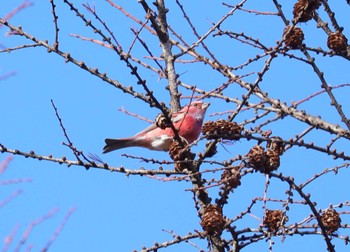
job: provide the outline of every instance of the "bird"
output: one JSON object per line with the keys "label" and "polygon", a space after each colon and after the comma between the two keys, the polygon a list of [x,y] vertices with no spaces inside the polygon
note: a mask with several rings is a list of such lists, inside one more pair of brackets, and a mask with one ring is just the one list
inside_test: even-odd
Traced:
{"label": "bird", "polygon": [[[159,151],[168,151],[170,145],[173,141],[175,134],[172,128],[170,127],[162,129],[155,124],[153,124],[135,135],[131,137],[115,139],[109,138],[105,138],[105,145],[103,149],[103,153],[107,153],[116,150],[129,147],[141,147]],[[207,109],[211,103],[207,103],[199,101],[195,101],[185,106],[179,111],[171,114],[171,120],[181,139],[186,141],[188,145],[195,141],[200,135],[204,117]]]}

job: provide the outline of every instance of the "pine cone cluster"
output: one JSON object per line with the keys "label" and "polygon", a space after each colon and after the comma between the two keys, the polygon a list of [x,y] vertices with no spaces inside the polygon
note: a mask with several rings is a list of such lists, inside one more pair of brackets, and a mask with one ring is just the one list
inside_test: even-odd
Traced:
{"label": "pine cone cluster", "polygon": [[236,135],[240,135],[243,129],[241,125],[240,127],[237,123],[224,120],[219,120],[214,122],[213,121],[209,121],[204,124],[202,130],[203,136],[204,134],[207,139],[219,139],[219,138],[231,140],[238,140],[240,137]]}
{"label": "pine cone cluster", "polygon": [[225,169],[221,176],[221,180],[222,180],[224,185],[225,185],[227,190],[230,191],[236,188],[241,185],[241,180],[240,182],[241,177],[239,169],[239,167],[232,167]]}
{"label": "pine cone cluster", "polygon": [[298,0],[295,4],[293,10],[294,19],[297,19],[299,16],[298,22],[306,22],[312,19],[315,10],[319,8],[321,4],[320,1],[321,0]]}
{"label": "pine cone cluster", "polygon": [[265,151],[264,147],[260,146],[261,145],[257,145],[252,147],[247,156],[248,162],[249,165],[254,168],[263,173],[269,173],[275,170],[277,170],[280,165],[280,160],[281,150],[277,149],[278,150],[269,149]]}
{"label": "pine cone cluster", "polygon": [[329,233],[332,233],[338,230],[341,224],[341,219],[338,213],[333,209],[329,208],[322,213],[321,218],[323,225]]}
{"label": "pine cone cluster", "polygon": [[171,122],[168,121],[170,120],[167,120],[163,113],[159,113],[155,120],[155,122],[156,126],[162,129],[164,129],[170,127],[171,123]]}
{"label": "pine cone cluster", "polygon": [[[286,36],[284,42],[286,46],[291,48],[293,49],[297,49],[301,47],[304,39],[304,34],[301,28],[298,27],[294,27]],[[287,34],[286,33],[290,28],[290,26],[287,26],[284,30],[283,35]]]}
{"label": "pine cone cluster", "polygon": [[347,50],[348,42],[348,40],[341,32],[337,31],[333,33],[331,33],[328,37],[327,42],[327,46],[336,53],[340,54],[341,53]]}
{"label": "pine cone cluster", "polygon": [[209,204],[204,208],[204,212],[200,223],[204,231],[205,231],[210,235],[220,235],[225,227],[226,221],[222,213],[222,209],[220,206],[216,205]]}
{"label": "pine cone cluster", "polygon": [[191,160],[195,159],[195,154],[191,152],[186,143],[182,142],[182,146],[181,143],[177,141],[174,141],[170,144],[169,149],[169,154],[171,158],[175,161],[180,161],[175,163],[175,170],[180,171],[190,168],[192,164]]}
{"label": "pine cone cluster", "polygon": [[269,210],[267,209],[263,220],[263,224],[267,227],[268,231],[273,232],[277,232],[281,226],[282,226],[286,223],[287,219],[287,218],[284,213],[280,210]]}
{"label": "pine cone cluster", "polygon": [[258,145],[252,147],[248,154],[248,163],[253,167],[259,170],[263,167],[265,166],[267,157],[265,151],[265,150],[262,146]]}

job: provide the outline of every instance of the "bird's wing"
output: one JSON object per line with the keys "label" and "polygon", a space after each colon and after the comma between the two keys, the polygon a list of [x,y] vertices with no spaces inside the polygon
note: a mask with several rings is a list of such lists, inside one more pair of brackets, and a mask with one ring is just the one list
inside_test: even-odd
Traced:
{"label": "bird's wing", "polygon": [[[173,113],[171,117],[172,124],[173,123],[174,123],[178,122],[184,118],[184,113],[180,111],[179,112]],[[157,128],[159,128],[155,125],[157,124],[153,124],[151,125],[145,129],[135,135],[136,136],[142,135],[147,133]]]}
{"label": "bird's wing", "polygon": [[137,136],[142,135],[147,133],[157,128],[156,124],[151,124],[150,126],[141,131],[134,136]]}
{"label": "bird's wing", "polygon": [[180,111],[179,112],[173,113],[172,117],[171,118],[172,123],[174,123],[178,122],[184,118],[184,112]]}

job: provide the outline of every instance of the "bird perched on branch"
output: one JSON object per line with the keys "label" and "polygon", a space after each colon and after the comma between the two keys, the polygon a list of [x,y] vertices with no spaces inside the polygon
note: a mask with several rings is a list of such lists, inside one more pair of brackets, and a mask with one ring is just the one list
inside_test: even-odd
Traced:
{"label": "bird perched on branch", "polygon": [[[107,153],[119,149],[129,147],[144,147],[152,150],[167,151],[175,135],[174,130],[170,127],[163,129],[153,124],[142,131],[131,137],[126,138],[114,139],[107,138],[105,141],[106,145],[103,149],[103,153]],[[173,126],[177,131],[179,136],[189,144],[196,140],[200,133],[205,113],[210,103],[205,103],[200,101],[196,101],[184,107],[179,111],[172,114],[171,119]]]}

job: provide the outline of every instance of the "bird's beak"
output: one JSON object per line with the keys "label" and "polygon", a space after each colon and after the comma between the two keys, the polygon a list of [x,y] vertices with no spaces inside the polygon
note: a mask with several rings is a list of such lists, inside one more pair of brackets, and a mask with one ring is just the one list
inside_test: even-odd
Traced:
{"label": "bird's beak", "polygon": [[202,108],[205,112],[206,110],[210,105],[210,103],[204,103],[202,104]]}

